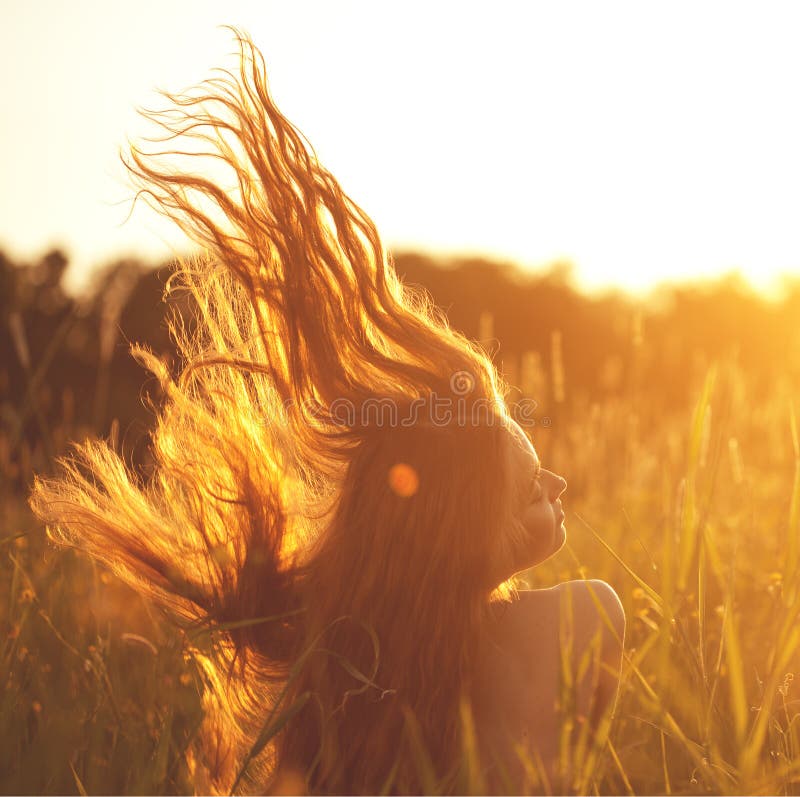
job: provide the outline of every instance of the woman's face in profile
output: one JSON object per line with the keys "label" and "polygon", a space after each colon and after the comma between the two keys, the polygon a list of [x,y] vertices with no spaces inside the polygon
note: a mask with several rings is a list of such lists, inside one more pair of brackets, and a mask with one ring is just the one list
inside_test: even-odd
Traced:
{"label": "woman's face in profile", "polygon": [[512,481],[512,499],[515,503],[515,516],[520,522],[524,530],[524,540],[521,550],[515,552],[517,559],[514,564],[518,571],[538,564],[557,552],[565,543],[564,515],[560,497],[568,485],[563,478],[542,467],[538,456],[528,437],[516,422],[510,424],[511,440],[508,447],[509,471]]}

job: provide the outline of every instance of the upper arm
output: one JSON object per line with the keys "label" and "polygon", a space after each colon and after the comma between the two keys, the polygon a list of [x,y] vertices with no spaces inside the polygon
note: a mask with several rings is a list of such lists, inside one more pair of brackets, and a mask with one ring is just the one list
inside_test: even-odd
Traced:
{"label": "upper arm", "polygon": [[605,717],[610,717],[615,705],[620,676],[625,628],[625,615],[617,594],[607,583],[597,580],[567,582],[560,587],[560,632],[563,652],[567,654],[563,676],[573,684],[573,709],[580,723],[582,718],[586,718],[595,731]]}

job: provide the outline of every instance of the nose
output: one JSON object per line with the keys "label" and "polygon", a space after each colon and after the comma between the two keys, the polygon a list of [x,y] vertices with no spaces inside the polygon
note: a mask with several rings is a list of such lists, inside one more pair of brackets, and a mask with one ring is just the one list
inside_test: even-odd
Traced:
{"label": "nose", "polygon": [[547,471],[549,478],[550,485],[549,486],[549,491],[552,501],[557,500],[567,487],[567,483],[564,478],[554,473]]}

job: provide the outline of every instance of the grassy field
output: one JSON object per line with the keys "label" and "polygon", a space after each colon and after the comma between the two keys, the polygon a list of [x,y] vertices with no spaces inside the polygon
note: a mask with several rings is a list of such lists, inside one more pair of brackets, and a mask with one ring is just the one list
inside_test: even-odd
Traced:
{"label": "grassy field", "polygon": [[[664,386],[633,367],[625,386],[598,401],[570,393],[570,375],[556,362],[532,375],[524,359],[506,361],[509,380],[530,391],[537,378],[548,386],[549,400],[541,403],[534,441],[545,465],[567,477],[567,547],[551,561],[521,577],[524,584],[544,587],[562,579],[588,577],[608,580],[620,594],[628,619],[623,680],[608,747],[599,765],[575,785],[582,793],[679,794],[793,794],[800,789],[799,701],[793,681],[800,659],[800,459],[798,403],[791,378],[765,385],[752,378],[748,364],[733,356],[687,364],[685,378],[692,405],[664,410]],[[0,432],[0,667],[3,685],[0,715],[0,793],[192,793],[192,759],[186,752],[200,719],[198,674],[180,644],[148,606],[115,579],[74,551],[52,549],[26,507],[24,485],[72,440],[94,431],[75,422],[70,393],[50,397],[59,420],[41,431],[48,439],[18,441],[6,424]],[[631,356],[647,358],[647,334],[637,339]]]}

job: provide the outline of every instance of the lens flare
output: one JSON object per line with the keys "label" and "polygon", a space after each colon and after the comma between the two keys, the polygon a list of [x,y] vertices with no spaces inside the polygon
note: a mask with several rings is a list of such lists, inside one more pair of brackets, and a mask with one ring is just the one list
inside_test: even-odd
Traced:
{"label": "lens flare", "polygon": [[388,481],[393,492],[398,496],[406,498],[413,496],[418,491],[419,485],[419,478],[415,469],[410,465],[403,463],[399,463],[392,466],[389,471]]}

